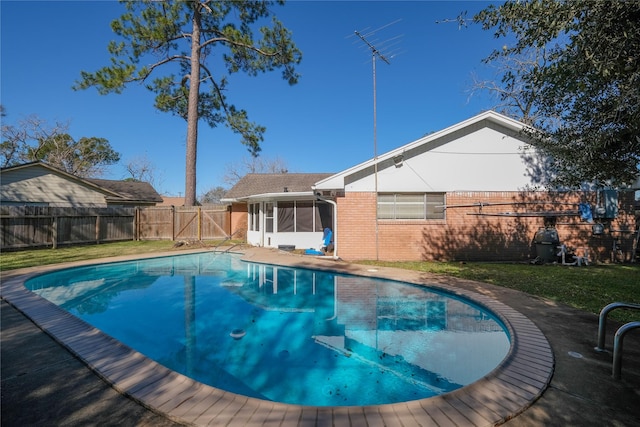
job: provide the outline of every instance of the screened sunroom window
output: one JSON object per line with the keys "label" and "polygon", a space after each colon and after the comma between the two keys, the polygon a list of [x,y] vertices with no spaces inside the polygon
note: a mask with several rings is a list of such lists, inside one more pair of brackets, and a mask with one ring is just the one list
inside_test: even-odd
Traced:
{"label": "screened sunroom window", "polygon": [[321,231],[326,227],[331,227],[332,221],[332,212],[331,208],[327,203],[312,201],[293,201],[289,202],[277,202],[277,228],[278,232],[317,232]]}
{"label": "screened sunroom window", "polygon": [[307,202],[298,201],[300,202],[296,202],[296,232],[314,232],[314,202],[311,201]]}
{"label": "screened sunroom window", "polygon": [[250,231],[260,231],[259,210],[260,205],[258,203],[249,204],[248,215],[248,219],[249,223],[248,227]]}
{"label": "screened sunroom window", "polygon": [[268,203],[270,202],[266,203],[265,204],[265,232],[269,232],[267,233],[273,232],[274,220],[274,203]]}
{"label": "screened sunroom window", "polygon": [[292,200],[292,202],[278,202],[278,232],[295,232],[295,204]]}
{"label": "screened sunroom window", "polygon": [[378,219],[408,220],[445,219],[445,193],[414,193],[406,194],[399,193],[395,194],[378,194]]}

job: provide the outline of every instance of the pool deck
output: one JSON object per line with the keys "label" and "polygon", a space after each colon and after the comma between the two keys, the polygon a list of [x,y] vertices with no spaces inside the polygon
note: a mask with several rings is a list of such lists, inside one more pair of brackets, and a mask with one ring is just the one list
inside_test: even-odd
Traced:
{"label": "pool deck", "polygon": [[[203,385],[163,367],[105,335],[24,288],[22,284],[27,277],[55,268],[51,266],[2,273],[2,354],[2,425],[135,425],[324,426],[417,426],[421,425],[460,426],[638,425],[640,417],[640,330],[631,331],[625,338],[621,381],[611,378],[611,353],[595,352],[598,321],[597,316],[511,290],[486,284],[397,269],[370,267],[328,259],[295,255],[276,250],[248,249],[244,256],[249,261],[320,269],[434,285],[459,294],[469,296],[499,314],[515,339],[510,354],[500,367],[476,383],[439,397],[398,404],[361,407],[309,407],[268,402],[236,395]],[[611,349],[613,336],[618,325],[610,320],[607,330],[607,348]],[[95,260],[72,265],[92,264]]]}

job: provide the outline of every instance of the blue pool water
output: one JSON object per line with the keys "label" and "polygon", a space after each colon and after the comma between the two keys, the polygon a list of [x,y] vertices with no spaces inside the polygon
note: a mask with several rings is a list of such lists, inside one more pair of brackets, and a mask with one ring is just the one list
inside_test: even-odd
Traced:
{"label": "blue pool water", "polygon": [[494,369],[508,353],[510,342],[504,327],[494,315],[469,301],[427,288],[394,281],[243,262],[237,254],[205,253],[67,269],[29,279],[24,286],[99,329],[169,368],[212,386],[247,396],[287,403],[320,406],[347,406],[392,403],[430,397],[451,391],[476,381]]}

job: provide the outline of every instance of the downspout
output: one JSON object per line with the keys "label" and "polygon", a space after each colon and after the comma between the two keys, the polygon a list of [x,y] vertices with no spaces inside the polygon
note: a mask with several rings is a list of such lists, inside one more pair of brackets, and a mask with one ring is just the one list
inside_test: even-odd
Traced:
{"label": "downspout", "polygon": [[333,206],[334,213],[333,218],[333,224],[334,230],[333,228],[334,244],[334,252],[333,259],[339,259],[338,254],[338,241],[337,218],[337,203],[334,201],[323,197],[316,193],[316,199],[329,203]]}

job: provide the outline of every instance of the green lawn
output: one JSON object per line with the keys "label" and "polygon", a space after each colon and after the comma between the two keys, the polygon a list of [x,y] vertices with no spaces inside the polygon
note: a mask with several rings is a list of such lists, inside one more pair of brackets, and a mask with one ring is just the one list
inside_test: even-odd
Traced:
{"label": "green lawn", "polygon": [[[367,264],[394,267],[435,273],[484,282],[517,290],[566,304],[596,314],[608,303],[619,301],[640,303],[640,264],[608,264],[579,267],[552,265],[534,265],[523,263],[462,263],[418,262],[368,262]],[[173,241],[128,241],[123,242],[81,246],[6,252],[0,253],[0,269],[4,271],[19,268],[122,255],[152,253],[195,247],[185,245],[175,249]],[[640,319],[640,310],[615,310],[609,317],[622,322]],[[213,246],[218,242],[204,242],[205,245]]]}
{"label": "green lawn", "polygon": [[[165,240],[156,241],[127,241],[92,245],[64,246],[57,249],[33,249],[18,251],[11,251],[3,252],[0,256],[0,271],[13,269],[75,261],[79,261],[99,258],[123,255],[130,255],[182,250],[208,246],[214,248],[220,241],[195,242],[191,244],[187,244],[176,247],[176,242]],[[233,241],[228,241],[224,244],[233,244],[239,242]]]}
{"label": "green lawn", "polygon": [[[529,294],[553,300],[597,315],[603,307],[612,302],[640,303],[640,264],[605,264],[584,266],[580,267],[555,265],[535,265],[524,263],[481,263],[477,262],[463,263],[415,262],[366,262],[366,264],[386,266],[435,273],[488,283],[525,292]],[[619,310],[612,311],[610,318],[625,322],[640,319],[640,310]]]}
{"label": "green lawn", "polygon": [[61,247],[57,249],[31,249],[27,250],[2,252],[0,256],[0,269],[4,271],[13,269],[60,263],[65,262],[77,261],[122,255],[140,254],[165,251],[172,249],[174,242],[170,241],[127,241],[125,242],[107,243],[96,245],[81,245],[77,246]]}

